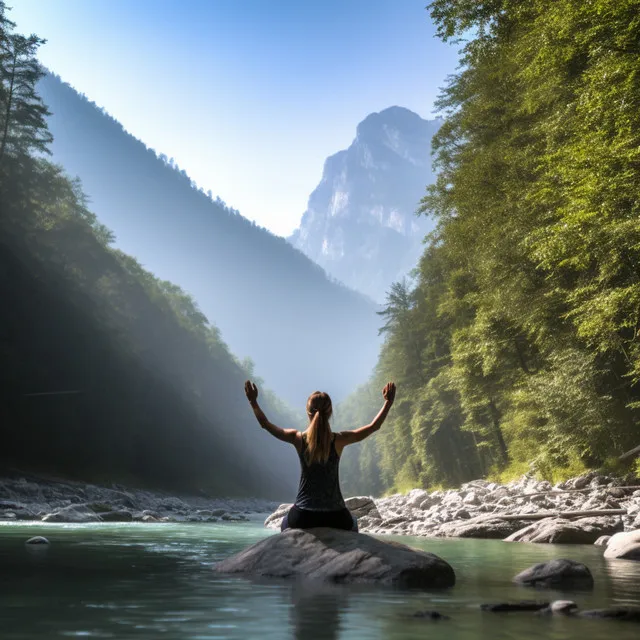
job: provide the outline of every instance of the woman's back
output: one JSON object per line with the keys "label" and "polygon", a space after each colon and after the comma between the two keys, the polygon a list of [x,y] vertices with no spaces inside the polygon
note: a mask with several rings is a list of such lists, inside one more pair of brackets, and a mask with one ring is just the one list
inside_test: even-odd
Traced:
{"label": "woman's back", "polygon": [[302,436],[302,446],[298,452],[301,468],[301,474],[298,492],[295,503],[299,508],[311,511],[334,511],[346,507],[340,488],[339,477],[339,463],[340,459],[335,446],[335,434],[331,433],[331,441],[329,454],[326,462],[318,462],[308,463],[306,454],[308,445],[305,432]]}

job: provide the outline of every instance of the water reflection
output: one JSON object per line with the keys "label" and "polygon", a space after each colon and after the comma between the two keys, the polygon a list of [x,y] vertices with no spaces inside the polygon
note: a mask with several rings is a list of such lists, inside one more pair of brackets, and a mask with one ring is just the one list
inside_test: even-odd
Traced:
{"label": "water reflection", "polygon": [[290,592],[291,604],[291,626],[295,640],[335,640],[339,638],[343,623],[344,615],[348,608],[348,595],[346,591],[338,587],[330,585],[308,584],[299,583],[292,587]]}

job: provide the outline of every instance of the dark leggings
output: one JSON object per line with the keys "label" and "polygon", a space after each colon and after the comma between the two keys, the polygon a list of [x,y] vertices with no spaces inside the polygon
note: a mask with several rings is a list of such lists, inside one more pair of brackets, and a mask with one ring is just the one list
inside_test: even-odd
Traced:
{"label": "dark leggings", "polygon": [[328,527],[338,529],[354,531],[358,532],[357,521],[346,507],[340,510],[334,511],[312,511],[301,509],[293,505],[287,514],[283,518],[281,526],[281,532],[288,528],[295,529],[308,529],[318,527]]}

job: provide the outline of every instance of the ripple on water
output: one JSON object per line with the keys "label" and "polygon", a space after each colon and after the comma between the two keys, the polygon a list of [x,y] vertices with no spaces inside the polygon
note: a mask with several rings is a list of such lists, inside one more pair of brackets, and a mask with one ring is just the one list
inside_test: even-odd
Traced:
{"label": "ripple on water", "polygon": [[[402,640],[428,636],[430,640],[535,640],[542,636],[557,640],[610,640],[638,640],[640,631],[637,625],[605,621],[539,617],[529,614],[492,614],[479,611],[479,603],[524,599],[561,598],[575,599],[582,608],[640,604],[640,563],[604,560],[600,548],[590,547],[514,544],[475,540],[429,540],[422,538],[397,538],[441,556],[453,566],[459,579],[454,589],[436,592],[404,592],[367,587],[306,586],[279,581],[253,581],[212,574],[211,564],[271,534],[257,523],[230,523],[222,525],[176,524],[148,525],[126,524],[70,525],[34,523],[11,523],[0,527],[0,603],[3,613],[2,640],[37,640],[59,637],[85,637],[154,640],[160,637],[180,639],[211,639],[378,640]],[[596,586],[592,593],[538,592],[511,584],[512,577],[527,566],[556,557],[566,557],[586,563],[594,574]],[[31,556],[23,543],[35,530],[52,541],[46,553]],[[435,609],[452,619],[435,621],[415,617],[413,612]]]}

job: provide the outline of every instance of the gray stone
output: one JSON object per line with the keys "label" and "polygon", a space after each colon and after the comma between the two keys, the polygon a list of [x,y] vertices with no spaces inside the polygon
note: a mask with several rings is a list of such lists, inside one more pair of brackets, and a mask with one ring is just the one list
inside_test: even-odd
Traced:
{"label": "gray stone", "polygon": [[617,533],[611,537],[604,553],[604,558],[615,559],[640,560],[640,529],[635,531],[623,532]]}
{"label": "gray stone", "polygon": [[610,535],[622,530],[623,524],[619,518],[604,517],[596,518],[583,518],[571,521],[566,519],[551,517],[535,522],[509,535],[504,541],[511,542],[552,543],[559,544],[593,544],[601,535]]}
{"label": "gray stone", "polygon": [[476,491],[470,491],[465,497],[463,500],[463,504],[468,505],[478,505],[480,504],[480,500]]}
{"label": "gray stone", "polygon": [[68,505],[70,506],[63,507],[44,517],[42,521],[49,522],[81,523],[96,522],[101,521],[101,518],[94,512],[85,505]]}
{"label": "gray stone", "polygon": [[441,537],[480,538],[487,539],[503,539],[522,527],[523,521],[502,520],[498,518],[492,518],[484,516],[467,520],[461,520],[448,523],[442,525],[436,530],[435,535]]}
{"label": "gray stone", "polygon": [[25,544],[30,545],[49,545],[50,543],[48,539],[42,536],[35,536],[25,541]]}
{"label": "gray stone", "polygon": [[102,521],[109,522],[130,522],[133,520],[133,516],[131,512],[123,510],[112,510],[114,511],[104,512],[99,514]]}
{"label": "gray stone", "polygon": [[600,536],[594,543],[595,546],[607,546],[612,536],[608,535],[603,535],[605,536]]}
{"label": "gray stone", "polygon": [[361,496],[356,497],[351,497],[346,499],[345,502],[346,507],[350,510],[353,516],[357,518],[361,518],[365,516],[381,519],[381,517],[375,503],[371,497]]}
{"label": "gray stone", "polygon": [[413,549],[399,543],[382,541],[364,534],[327,528],[304,530],[289,530],[262,540],[239,553],[217,564],[214,569],[219,572],[283,578],[301,578],[339,583],[372,583],[421,588],[449,587],[455,585],[455,574],[450,565],[433,554]]}
{"label": "gray stone", "polygon": [[148,515],[143,515],[141,519],[144,522],[160,522],[160,519],[152,515],[146,514]]}
{"label": "gray stone", "polygon": [[593,587],[593,576],[586,565],[567,559],[555,559],[548,562],[534,565],[514,577],[514,582],[527,586],[553,588],[562,588],[585,589]]}
{"label": "gray stone", "polygon": [[552,602],[549,608],[551,613],[558,614],[562,614],[566,615],[569,614],[577,609],[577,605],[574,601],[566,600],[557,600]]}
{"label": "gray stone", "polygon": [[450,617],[433,610],[425,610],[423,611],[417,611],[410,617],[428,620],[449,620]]}
{"label": "gray stone", "polygon": [[291,504],[281,504],[276,510],[275,512],[270,515],[265,519],[264,526],[267,528],[275,529],[279,530],[281,525],[282,520],[287,513],[293,505]]}

